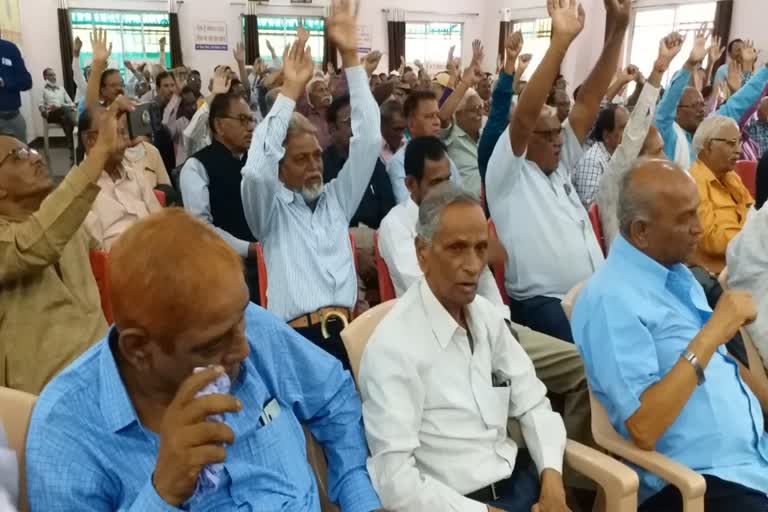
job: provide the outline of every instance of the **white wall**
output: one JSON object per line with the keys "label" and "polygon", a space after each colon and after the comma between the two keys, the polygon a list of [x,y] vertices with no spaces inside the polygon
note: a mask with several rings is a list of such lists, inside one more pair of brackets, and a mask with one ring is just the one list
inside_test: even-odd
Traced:
{"label": "white wall", "polygon": [[766,29],[766,21],[765,10],[768,4],[765,0],[735,0],[731,29],[731,38],[738,37],[744,39],[750,39],[754,40],[756,48],[760,49],[762,59],[765,59],[768,52],[768,32]]}

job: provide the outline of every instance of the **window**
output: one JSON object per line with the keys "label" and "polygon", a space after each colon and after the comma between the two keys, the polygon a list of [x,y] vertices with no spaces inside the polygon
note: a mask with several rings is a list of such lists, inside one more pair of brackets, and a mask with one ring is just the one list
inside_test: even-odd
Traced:
{"label": "window", "polygon": [[[311,49],[313,61],[319,64],[323,62],[324,54],[324,19],[319,17],[297,17],[275,16],[264,16],[258,15],[257,21],[259,49],[262,60],[268,65],[272,65],[272,58],[266,44],[268,40],[275,50],[279,58],[282,58],[282,54],[286,45],[294,43],[296,37],[296,33],[300,23],[310,34],[308,44]],[[243,40],[245,40],[245,16],[243,16]]]}
{"label": "window", "polygon": [[[413,63],[417,60],[422,62],[427,72],[432,75],[445,70],[447,58],[451,46],[455,46],[454,57],[461,57],[463,23],[450,23],[406,22],[405,52],[406,62]],[[469,61],[461,63],[465,66],[469,64]]]}
{"label": "window", "polygon": [[[157,62],[160,55],[159,40],[164,37],[169,41],[169,15],[164,12],[143,12],[88,10],[72,10],[71,19],[73,30],[73,39],[78,36],[82,40],[83,46],[80,57],[82,67],[92,62],[92,51],[90,45],[90,34],[95,29],[105,29],[108,33],[108,40],[112,45],[112,52],[110,65],[115,65],[124,73],[124,60],[135,61]],[[170,48],[166,45],[166,68],[170,68],[171,63]]]}
{"label": "window", "polygon": [[522,80],[528,80],[543,58],[549,46],[551,37],[551,18],[535,18],[537,19],[521,20],[513,22],[512,32],[521,31],[524,39],[523,54],[527,53],[532,54],[532,58],[531,62],[523,75]]}
{"label": "window", "polygon": [[715,16],[716,2],[712,1],[700,3],[638,9],[634,13],[630,51],[627,64],[636,64],[647,76],[651,71],[652,66],[658,54],[658,42],[664,37],[673,31],[679,31],[686,39],[680,54],[676,58],[663,78],[662,85],[667,86],[672,77],[683,65],[692,48],[695,31],[704,23],[712,30]]}

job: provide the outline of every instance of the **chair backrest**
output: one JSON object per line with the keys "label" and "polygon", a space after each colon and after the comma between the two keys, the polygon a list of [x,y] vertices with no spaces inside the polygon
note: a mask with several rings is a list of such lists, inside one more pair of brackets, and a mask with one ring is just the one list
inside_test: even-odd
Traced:
{"label": "chair backrest", "polygon": [[597,202],[594,202],[591,206],[588,211],[588,215],[594,231],[595,235],[602,250],[604,255],[607,254],[605,243],[605,240],[601,224]]}
{"label": "chair backrest", "polygon": [[396,298],[396,293],[386,263],[380,255],[378,245],[378,232],[374,232],[374,251],[378,282],[381,302],[385,302]]}
{"label": "chair backrest", "polygon": [[165,193],[161,190],[155,189],[153,191],[158,201],[162,207],[166,207],[166,197]]}
{"label": "chair backrest", "polygon": [[353,376],[357,382],[357,379],[361,358],[366,345],[370,337],[380,322],[389,312],[396,302],[396,300],[391,300],[380,304],[366,311],[349,324],[341,333],[341,337],[348,355]]}
{"label": "chair backrest", "polygon": [[[503,301],[505,305],[509,305],[509,299],[505,285],[505,261],[503,257],[489,262],[494,275],[495,280]],[[498,237],[494,222],[490,218],[488,223],[489,233],[489,238],[492,240],[498,241]]]}
{"label": "chair backrest", "polygon": [[601,446],[624,439],[614,428],[610,422],[609,418],[605,409],[599,400],[595,396],[590,387],[589,390],[591,413],[591,428],[593,437],[597,445]]}
{"label": "chair backrest", "polygon": [[[267,301],[268,279],[263,252],[263,248],[261,242],[257,242],[257,267],[259,283],[260,306],[265,309],[267,308]],[[355,240],[351,231],[349,235],[355,270],[357,271],[358,265]]]}
{"label": "chair backrest", "polygon": [[24,462],[27,431],[36,396],[28,393],[0,386],[0,416],[8,441],[8,447],[16,451],[19,471],[19,512],[26,512],[28,507],[26,495],[25,466]]}
{"label": "chair backrest", "polygon": [[756,193],[756,182],[757,162],[753,160],[741,160],[737,162],[735,171],[740,177],[744,185],[748,190],[754,199]]}
{"label": "chair backrest", "polygon": [[112,322],[112,313],[107,281],[109,252],[91,250],[89,254],[92,269],[99,291],[101,303],[105,318],[110,325]]}
{"label": "chair backrest", "polygon": [[581,282],[574,286],[566,295],[562,300],[561,303],[566,316],[568,319],[570,321],[573,308],[577,299],[578,295],[584,287],[585,283]]}

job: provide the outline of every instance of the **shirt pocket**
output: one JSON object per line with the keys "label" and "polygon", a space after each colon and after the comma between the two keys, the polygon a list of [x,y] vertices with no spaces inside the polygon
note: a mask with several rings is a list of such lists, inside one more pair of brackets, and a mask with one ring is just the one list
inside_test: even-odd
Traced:
{"label": "shirt pocket", "polygon": [[503,387],[492,387],[488,388],[488,392],[484,394],[483,403],[480,407],[481,414],[485,423],[491,428],[499,428],[506,429],[509,413],[510,387],[507,386]]}

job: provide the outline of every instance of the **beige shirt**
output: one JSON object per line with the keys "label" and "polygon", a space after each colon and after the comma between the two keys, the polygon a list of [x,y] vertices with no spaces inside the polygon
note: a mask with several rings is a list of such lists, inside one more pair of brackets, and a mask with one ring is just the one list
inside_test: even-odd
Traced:
{"label": "beige shirt", "polygon": [[73,168],[58,187],[45,199],[37,212],[22,220],[0,217],[0,335],[0,385],[39,394],[45,384],[67,365],[107,332],[107,325],[102,311],[98,289],[91,270],[88,253],[92,241],[82,225],[99,190],[97,186],[88,183],[78,168]]}
{"label": "beige shirt", "polygon": [[120,173],[120,178],[116,181],[104,171],[99,178],[97,183],[101,190],[97,196],[86,219],[85,225],[99,247],[108,250],[121,233],[138,220],[154,212],[159,211],[161,207],[151,187],[147,182],[143,175],[136,173],[131,167],[124,167]]}
{"label": "beige shirt", "polygon": [[142,143],[125,151],[124,165],[131,168],[138,173],[143,173],[146,180],[150,187],[154,188],[160,185],[166,185],[171,186],[171,181],[161,155],[155,146],[146,142]]}

